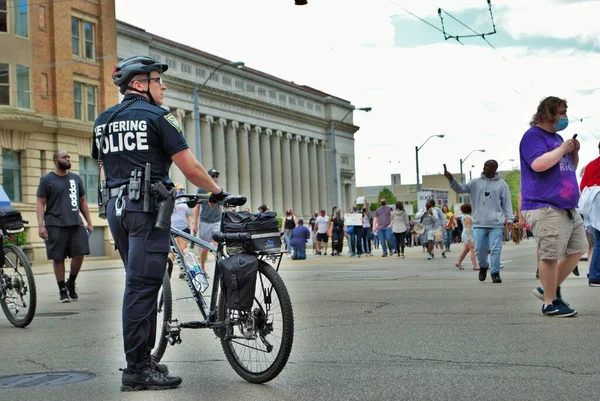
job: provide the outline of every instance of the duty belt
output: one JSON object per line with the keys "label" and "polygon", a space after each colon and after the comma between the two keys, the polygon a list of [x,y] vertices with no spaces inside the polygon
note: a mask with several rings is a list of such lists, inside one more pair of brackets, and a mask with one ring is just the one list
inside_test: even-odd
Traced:
{"label": "duty belt", "polygon": [[[117,187],[109,189],[109,199],[114,198],[118,196],[120,191],[121,191],[121,187]],[[127,186],[125,186],[125,188],[122,193],[124,195],[126,195],[128,192]]]}

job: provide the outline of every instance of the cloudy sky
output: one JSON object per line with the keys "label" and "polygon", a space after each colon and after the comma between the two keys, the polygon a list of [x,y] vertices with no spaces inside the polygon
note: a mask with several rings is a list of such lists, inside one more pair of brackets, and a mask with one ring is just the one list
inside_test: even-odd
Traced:
{"label": "cloudy sky", "polygon": [[[311,86],[350,101],[357,107],[372,106],[372,113],[356,112],[354,123],[361,127],[355,136],[357,186],[389,184],[389,173],[401,173],[404,184],[416,182],[415,151],[431,134],[444,134],[444,139],[432,138],[419,153],[421,174],[442,172],[442,163],[458,173],[459,161],[475,149],[485,149],[486,153],[474,152],[464,165],[465,175],[475,163],[474,175],[489,157],[501,161],[515,158],[514,167],[518,167],[518,144],[540,99],[549,94],[567,98],[571,122],[563,137],[577,133],[582,143],[581,162],[583,165],[597,156],[600,137],[600,0],[491,0],[497,33],[485,37],[495,47],[495,51],[481,38],[445,41],[437,8],[441,6],[445,29],[451,35],[468,35],[474,33],[451,17],[454,17],[478,33],[493,31],[487,0],[308,0],[309,4],[300,8],[293,0],[116,0],[117,18],[159,35],[247,65],[290,81]],[[504,161],[503,169],[512,167],[513,162]]]}

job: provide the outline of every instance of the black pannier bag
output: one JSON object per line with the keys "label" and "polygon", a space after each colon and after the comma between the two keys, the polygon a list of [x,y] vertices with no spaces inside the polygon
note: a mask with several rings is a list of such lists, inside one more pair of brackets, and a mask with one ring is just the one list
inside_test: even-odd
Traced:
{"label": "black pannier bag", "polygon": [[245,253],[240,253],[219,261],[220,270],[222,278],[222,290],[225,296],[225,304],[228,309],[242,310],[248,310],[252,307],[254,299],[255,287],[259,261],[256,255]]}
{"label": "black pannier bag", "polygon": [[227,211],[224,215],[221,231],[225,233],[247,233],[251,234],[251,239],[242,241],[227,241],[228,254],[230,249],[241,248],[246,252],[250,253],[267,252],[280,252],[281,248],[281,237],[276,212],[268,211],[258,214],[254,214],[245,211],[239,212]]}
{"label": "black pannier bag", "polygon": [[9,206],[2,206],[0,209],[0,230],[3,232],[19,231],[23,229],[24,225],[22,217],[21,212],[14,208]]}

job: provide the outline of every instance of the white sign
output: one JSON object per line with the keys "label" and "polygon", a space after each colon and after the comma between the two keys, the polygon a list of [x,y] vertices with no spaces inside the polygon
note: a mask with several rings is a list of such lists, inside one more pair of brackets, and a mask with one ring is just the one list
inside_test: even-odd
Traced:
{"label": "white sign", "polygon": [[346,226],[358,226],[358,225],[362,226],[362,222],[361,217],[362,219],[362,214],[360,213],[346,213],[344,216],[345,221],[344,222]]}
{"label": "white sign", "polygon": [[446,206],[450,207],[449,202],[449,190],[441,189],[426,189],[425,192],[430,192],[432,196],[430,197],[435,200],[436,204],[436,206],[441,208],[444,205],[448,205]]}
{"label": "white sign", "polygon": [[428,191],[422,191],[417,193],[417,198],[418,206],[417,204],[418,210],[420,210],[425,209],[427,200],[434,198],[432,192]]}
{"label": "white sign", "polygon": [[461,212],[460,207],[463,205],[460,203],[455,203],[454,206],[454,213],[456,217],[462,217],[463,215],[462,210]]}
{"label": "white sign", "polygon": [[356,204],[359,205],[359,204],[364,205],[365,201],[365,197],[363,196],[358,196],[356,200]]}
{"label": "white sign", "polygon": [[412,216],[414,215],[413,205],[411,204],[407,204],[403,206],[405,207],[404,208],[407,214],[407,215]]}

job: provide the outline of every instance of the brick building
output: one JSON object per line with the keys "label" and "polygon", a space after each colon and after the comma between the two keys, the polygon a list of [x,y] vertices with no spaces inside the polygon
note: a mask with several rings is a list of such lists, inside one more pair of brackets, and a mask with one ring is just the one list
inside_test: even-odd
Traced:
{"label": "brick building", "polygon": [[35,209],[37,185],[41,176],[54,169],[52,155],[55,149],[65,149],[71,153],[72,171],[81,175],[88,191],[91,212],[96,228],[91,239],[92,254],[113,256],[109,232],[104,221],[97,219],[96,191],[97,179],[97,164],[90,157],[92,124],[99,112],[118,101],[118,93],[109,77],[116,60],[116,23],[114,2],[97,0],[31,2],[26,0],[11,0],[0,3],[0,111],[1,183],[15,206],[22,211],[25,219],[30,221],[30,227],[26,231],[28,245],[24,249],[33,261],[45,260],[45,246],[38,236]]}

